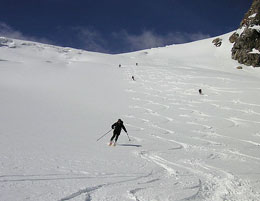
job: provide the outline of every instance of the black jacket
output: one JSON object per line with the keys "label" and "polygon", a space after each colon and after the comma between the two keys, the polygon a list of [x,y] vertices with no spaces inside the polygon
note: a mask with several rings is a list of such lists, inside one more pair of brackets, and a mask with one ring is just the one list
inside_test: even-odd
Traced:
{"label": "black jacket", "polygon": [[123,126],[123,121],[119,122],[117,122],[112,125],[112,129],[114,129],[114,133],[119,134],[121,133],[122,127],[123,129],[127,134],[127,131],[124,125]]}

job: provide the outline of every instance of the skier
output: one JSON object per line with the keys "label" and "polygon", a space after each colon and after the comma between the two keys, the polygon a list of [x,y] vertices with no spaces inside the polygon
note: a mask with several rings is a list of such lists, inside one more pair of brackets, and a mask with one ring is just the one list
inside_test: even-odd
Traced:
{"label": "skier", "polygon": [[204,95],[202,93],[202,89],[199,89],[199,94],[202,95]]}
{"label": "skier", "polygon": [[[112,129],[114,129],[113,134],[113,135],[110,140],[109,146],[111,146],[113,143],[114,146],[115,146],[119,136],[121,132],[122,127],[123,129],[127,134],[127,131],[124,125],[122,120],[120,119],[118,119],[118,121],[112,125]],[[115,137],[115,140],[114,145],[113,142],[113,141]]]}
{"label": "skier", "polygon": [[132,80],[135,81],[134,75],[133,77],[132,75]]}

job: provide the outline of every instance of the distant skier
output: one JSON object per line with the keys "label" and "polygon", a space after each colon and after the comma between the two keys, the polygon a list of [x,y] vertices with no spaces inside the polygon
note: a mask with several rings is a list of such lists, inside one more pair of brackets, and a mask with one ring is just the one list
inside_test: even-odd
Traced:
{"label": "distant skier", "polygon": [[204,95],[202,93],[202,89],[199,89],[199,94],[202,95]]}
{"label": "distant skier", "polygon": [[132,80],[135,81],[134,75],[133,77],[132,75]]}
{"label": "distant skier", "polygon": [[[113,134],[113,135],[110,140],[109,146],[113,145],[112,144],[115,146],[117,141],[122,129],[127,133],[127,131],[124,125],[122,120],[120,119],[118,119],[118,121],[112,125],[112,129],[114,129]],[[114,144],[113,143],[114,137],[115,139]]]}
{"label": "distant skier", "polygon": [[119,64],[119,69],[121,66],[121,64]]}
{"label": "distant skier", "polygon": [[136,63],[136,66],[138,66],[138,63]]}

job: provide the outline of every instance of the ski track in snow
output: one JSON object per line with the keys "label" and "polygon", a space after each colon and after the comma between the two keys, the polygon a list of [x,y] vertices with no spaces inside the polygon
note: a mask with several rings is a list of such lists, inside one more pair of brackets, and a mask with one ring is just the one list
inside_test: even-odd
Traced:
{"label": "ski track in snow", "polygon": [[102,185],[95,186],[93,187],[89,187],[78,191],[74,193],[59,200],[60,201],[72,200],[73,199],[83,194],[87,194],[85,195],[86,197],[85,201],[91,201],[91,197],[90,193],[106,185],[104,184]]}
{"label": "ski track in snow", "polygon": [[[109,182],[104,184],[96,185],[98,186],[86,187],[88,188],[78,190],[78,191],[71,194],[63,198],[59,199],[59,201],[72,200],[76,198],[77,197],[84,195],[85,199],[83,200],[87,201],[91,201],[92,200],[92,196],[91,195],[97,191],[103,189],[101,188],[107,189],[105,188],[110,188],[114,186],[119,186],[122,184],[126,183],[126,184],[130,182],[135,182],[146,178],[150,176],[152,174],[150,173],[146,175],[137,176],[139,177],[134,176],[130,176],[134,178],[126,179],[114,182]],[[132,192],[133,195],[134,191],[129,191]],[[122,178],[124,177],[123,175]]]}
{"label": "ski track in snow", "polygon": [[[158,134],[150,134],[150,136],[155,138],[162,142],[175,144],[173,149],[170,144],[164,146],[169,146],[168,151],[176,151],[181,150],[188,154],[192,152],[192,157],[197,151],[198,155],[207,153],[207,159],[212,160],[218,159],[225,160],[236,155],[237,160],[243,162],[243,160],[252,160],[259,161],[258,157],[242,153],[233,147],[229,147],[225,139],[233,140],[258,146],[260,146],[258,142],[233,138],[218,134],[214,130],[214,126],[210,124],[205,124],[209,118],[214,119],[214,113],[204,113],[203,110],[193,108],[206,104],[214,110],[214,106],[219,109],[233,111],[241,114],[251,114],[260,115],[252,107],[260,107],[258,104],[245,103],[239,100],[234,102],[233,99],[226,103],[232,103],[239,104],[251,107],[250,109],[236,109],[231,106],[221,106],[223,101],[218,104],[212,102],[219,102],[213,99],[197,97],[193,90],[181,92],[182,87],[179,85],[192,87],[192,82],[185,82],[185,79],[199,79],[199,76],[169,76],[171,73],[166,70],[158,75],[157,69],[150,66],[145,67],[132,67],[137,75],[142,78],[138,82],[138,88],[134,86],[126,91],[133,94],[132,100],[135,104],[129,107],[134,115],[128,117],[130,121],[135,119],[143,122],[143,131],[147,133],[156,128]],[[177,180],[182,180],[182,171],[186,170],[191,174],[198,176],[198,185],[194,187],[198,190],[189,196],[179,200],[235,200],[251,200],[260,199],[260,195],[253,190],[249,184],[236,176],[224,170],[205,163],[197,159],[182,158],[175,162],[165,159],[160,156],[165,154],[165,150],[144,150],[139,152],[139,156],[147,161],[155,164],[164,169],[169,176],[173,177]],[[193,139],[199,141],[204,144],[197,145],[186,143],[190,140],[186,137],[180,137],[180,133],[177,133],[173,130],[163,127],[171,123],[174,129],[175,118],[165,115],[165,110],[171,109],[171,104],[183,112],[178,115],[186,118],[186,123],[194,125],[196,128],[195,136],[189,136]],[[249,119],[239,118],[232,116],[224,116],[222,120],[226,122],[226,128],[233,128],[247,125],[247,123],[259,124],[260,122]],[[240,94],[244,92],[235,88],[229,88],[208,86],[208,90],[217,95],[225,93],[232,94]],[[136,195],[137,192],[143,190],[142,188],[137,188],[129,192],[133,200],[140,201]],[[235,80],[217,77],[214,79],[219,79],[225,82],[237,81]],[[156,116],[163,118],[168,121],[156,121],[153,117]],[[185,96],[191,96],[193,100],[189,102],[184,100],[190,100]],[[167,138],[161,136],[161,134],[167,134]],[[242,198],[238,195],[244,191]],[[181,139],[181,141],[174,139],[175,138]],[[160,81],[164,78],[164,83]],[[156,106],[163,106],[160,108],[154,106]],[[259,137],[259,134],[254,135]],[[203,135],[207,136],[207,140],[204,136]],[[215,157],[217,153],[218,157]],[[162,178],[164,177],[162,172]]]}

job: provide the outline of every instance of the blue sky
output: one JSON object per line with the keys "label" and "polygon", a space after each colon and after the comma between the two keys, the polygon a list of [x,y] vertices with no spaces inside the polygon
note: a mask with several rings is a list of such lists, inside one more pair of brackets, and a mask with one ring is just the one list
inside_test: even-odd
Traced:
{"label": "blue sky", "polygon": [[220,35],[231,31],[237,28],[245,13],[250,7],[252,0],[143,0],[41,0],[0,0],[0,34],[8,37],[42,42],[57,45],[83,49],[93,51],[109,53],[120,53],[155,47],[188,42],[214,36]]}

